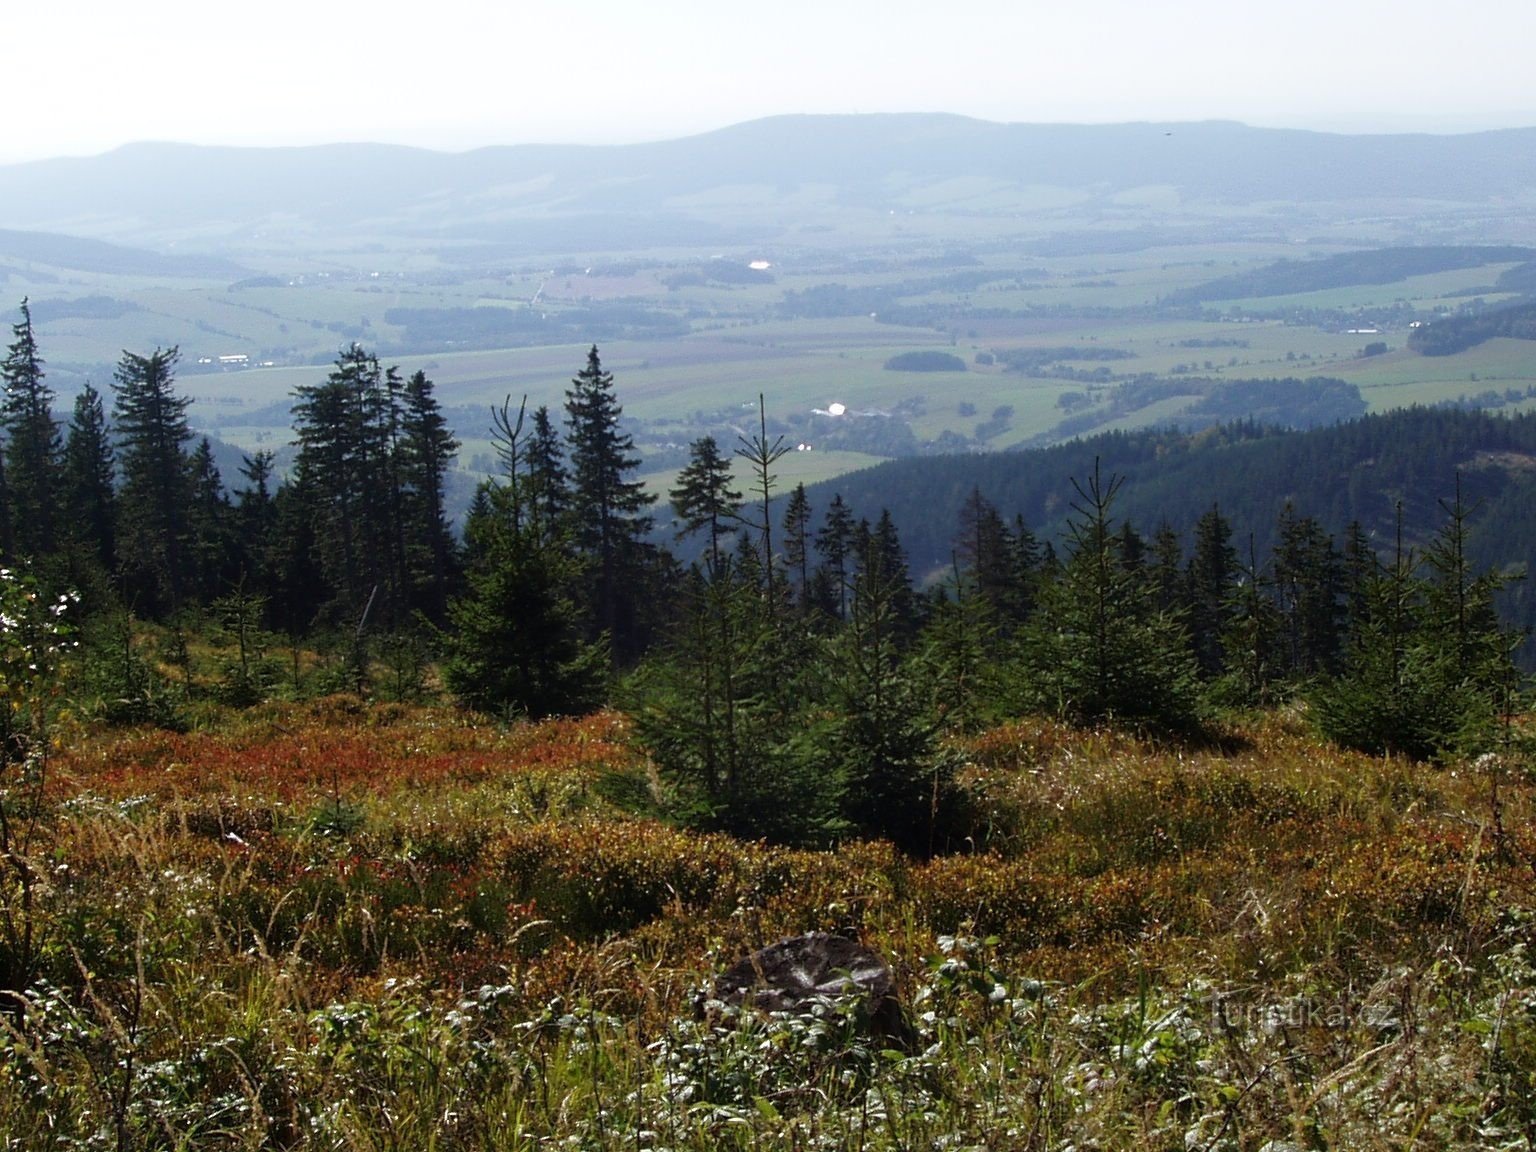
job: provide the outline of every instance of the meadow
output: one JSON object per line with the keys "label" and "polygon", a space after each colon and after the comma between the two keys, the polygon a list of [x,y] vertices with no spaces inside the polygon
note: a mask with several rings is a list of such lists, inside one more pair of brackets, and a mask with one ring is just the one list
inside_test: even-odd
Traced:
{"label": "meadow", "polygon": [[[868,841],[816,853],[687,832],[664,821],[668,789],[620,715],[508,725],[436,705],[335,695],[233,711],[204,700],[184,713],[183,731],[108,727],[78,711],[57,721],[46,760],[9,782],[0,941],[13,993],[0,1023],[0,1128],[9,1147],[33,1149],[1042,1148],[1527,1147],[1536,1130],[1535,838],[1530,743],[1519,723],[1481,760],[1427,764],[1344,753],[1320,744],[1296,710],[1235,717],[1205,746],[1182,746],[1025,716],[954,742],[969,822],[953,851],[921,860]],[[709,980],[751,948],[809,929],[851,934],[889,960],[911,1030],[905,1038],[870,1034],[853,1008],[828,1001],[804,1016],[754,1013],[708,1001]]]}

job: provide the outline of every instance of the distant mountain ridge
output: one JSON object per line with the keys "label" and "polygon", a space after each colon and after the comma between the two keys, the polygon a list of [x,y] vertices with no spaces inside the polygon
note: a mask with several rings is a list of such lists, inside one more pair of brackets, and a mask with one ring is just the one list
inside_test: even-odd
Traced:
{"label": "distant mountain ridge", "polygon": [[335,228],[481,237],[521,221],[618,216],[687,220],[700,216],[700,199],[723,190],[751,190],[768,203],[813,191],[843,205],[894,206],[958,180],[987,186],[989,209],[1004,213],[1027,189],[1051,186],[1110,196],[1140,188],[1167,187],[1190,199],[1250,205],[1279,197],[1296,203],[1401,200],[1501,204],[1536,202],[1536,127],[1464,134],[1348,136],[1220,122],[1094,125],[1002,124],[938,114],[773,117],[683,139],[614,146],[517,145],[447,153],[389,145],[343,144],[298,148],[239,148],[137,143],[97,157],[47,160],[0,167],[0,227],[145,242],[176,231],[198,235],[211,251],[217,238],[266,227],[301,232]]}

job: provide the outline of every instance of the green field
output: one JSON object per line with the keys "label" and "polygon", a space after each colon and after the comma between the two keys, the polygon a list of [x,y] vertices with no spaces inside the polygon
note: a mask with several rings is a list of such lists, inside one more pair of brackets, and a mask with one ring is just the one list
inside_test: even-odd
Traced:
{"label": "green field", "polygon": [[[180,346],[182,390],[191,397],[194,423],[243,450],[282,447],[291,437],[285,410],[296,388],[321,381],[337,351],[356,340],[405,372],[426,371],[460,430],[462,467],[489,455],[489,410],[509,398],[559,409],[566,387],[595,339],[658,484],[674,472],[685,445],[706,432],[729,444],[753,423],[759,394],[777,433],[808,446],[780,469],[785,479],[823,479],[868,464],[897,449],[859,442],[873,420],[896,419],[911,429],[907,451],[936,440],[983,450],[1050,441],[1073,412],[1102,411],[1102,428],[1133,428],[1176,419],[1191,400],[1165,397],[1138,407],[1110,404],[1123,379],[1227,381],[1327,375],[1356,384],[1370,411],[1498,394],[1502,404],[1524,404],[1524,390],[1536,386],[1536,345],[1500,339],[1452,357],[1426,358],[1407,351],[1407,319],[1454,311],[1511,265],[1497,264],[1315,292],[1223,302],[1198,310],[1162,307],[1171,293],[1298,256],[1292,242],[1219,240],[1075,255],[1035,255],[993,220],[954,214],[954,206],[989,194],[984,182],[951,182],[903,215],[841,214],[835,226],[815,222],[826,206],[810,198],[802,245],[722,254],[689,249],[536,257],[473,268],[450,248],[415,250],[384,238],[366,250],[294,253],[280,270],[269,252],[248,262],[268,278],[240,284],[103,276],[32,266],[6,281],[11,295],[32,297],[51,381],[64,401],[85,382],[107,385],[120,351]],[[508,318],[594,316],[598,335],[567,325],[556,340],[513,347],[466,347],[450,338],[414,351],[423,334],[391,321],[392,309],[505,310]],[[968,365],[964,373],[890,372],[883,364],[897,352],[950,351]],[[1129,354],[1117,360],[1064,353],[1045,368],[1014,372],[986,359],[1022,349],[1078,349]],[[49,317],[48,308],[108,296],[121,313],[112,318]],[[658,338],[621,330],[635,308],[678,329]],[[736,283],[722,273],[759,257],[770,260],[769,278]],[[1131,222],[1154,218],[1154,190],[1115,207]],[[817,443],[835,428],[813,416],[835,402],[849,410],[831,445]],[[1348,245],[1310,245],[1303,254],[1343,252]],[[1388,344],[1385,355],[1361,357],[1373,341]],[[804,314],[829,300],[832,314]],[[219,356],[247,359],[220,369]]]}

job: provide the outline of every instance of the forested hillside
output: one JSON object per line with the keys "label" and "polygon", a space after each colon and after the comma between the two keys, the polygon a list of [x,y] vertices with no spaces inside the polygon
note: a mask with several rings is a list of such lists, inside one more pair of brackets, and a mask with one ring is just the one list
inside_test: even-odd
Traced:
{"label": "forested hillside", "polygon": [[[1379,547],[1392,538],[1399,503],[1408,540],[1419,545],[1434,533],[1460,475],[1463,493],[1474,510],[1470,519],[1471,548],[1481,564],[1522,571],[1536,564],[1536,536],[1524,529],[1527,518],[1519,511],[1536,497],[1536,417],[1422,408],[1369,416],[1328,428],[1296,433],[1240,422],[1190,435],[1175,431],[1112,433],[1029,452],[899,460],[809,490],[814,506],[823,507],[835,491],[852,507],[889,509],[918,572],[940,571],[951,562],[955,521],[973,489],[1011,517],[1018,514],[1044,539],[1057,539],[1071,505],[1071,478],[1091,471],[1095,461],[1126,479],[1121,511],[1147,534],[1166,524],[1186,536],[1203,513],[1217,503],[1244,545],[1251,534],[1261,557],[1274,545],[1279,516],[1288,504],[1338,537],[1357,522]],[[1528,593],[1516,586],[1507,601],[1523,627],[1531,623]]]}

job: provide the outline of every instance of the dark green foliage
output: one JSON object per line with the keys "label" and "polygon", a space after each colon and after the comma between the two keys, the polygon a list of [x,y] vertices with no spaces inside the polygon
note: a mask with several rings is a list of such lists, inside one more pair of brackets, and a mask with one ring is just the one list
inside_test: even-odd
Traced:
{"label": "dark green foliage", "polygon": [[442,641],[446,654],[443,667],[445,683],[467,706],[496,715],[542,716],[584,713],[600,703],[607,663],[606,650],[583,639],[583,621],[569,594],[578,577],[572,559],[559,547],[538,541],[529,525],[513,526],[511,488],[499,485],[488,490],[486,512],[471,525],[473,556],[466,593],[450,602]]}
{"label": "dark green foliage", "polygon": [[917,372],[967,372],[967,366],[961,358],[949,353],[933,351],[914,351],[898,354],[887,359],[884,363],[885,370]]}
{"label": "dark green foliage", "polygon": [[393,565],[392,496],[388,458],[390,447],[390,413],[395,407],[396,381],[387,378],[377,359],[355,344],[341,354],[324,383],[297,387],[294,415],[298,454],[294,471],[302,478],[319,569],[334,592],[330,610],[337,623],[354,624],[381,585],[387,605],[399,607],[398,569]]}
{"label": "dark green foliage", "polygon": [[[948,570],[960,510],[975,488],[1008,518],[1021,514],[1044,541],[1057,538],[1073,494],[1067,477],[1089,473],[1095,459],[1127,481],[1118,510],[1137,524],[1155,524],[1164,518],[1185,537],[1215,500],[1240,535],[1252,532],[1261,562],[1275,546],[1278,517],[1286,501],[1336,536],[1353,520],[1380,539],[1391,539],[1394,494],[1403,498],[1409,539],[1428,540],[1439,524],[1438,498],[1447,491],[1457,470],[1462,468],[1469,501],[1483,503],[1471,526],[1471,549],[1482,566],[1526,564],[1536,571],[1536,533],[1501,528],[1528,519],[1533,482],[1522,468],[1501,464],[1536,454],[1536,417],[1419,408],[1374,415],[1305,433],[1287,433],[1242,422],[1191,434],[1166,431],[1116,432],[1025,453],[1006,452],[895,460],[807,489],[814,512],[823,515],[834,490],[854,509],[889,507],[916,572]],[[1530,597],[1517,621],[1536,624],[1536,595]]]}
{"label": "dark green foliage", "polygon": [[1343,618],[1343,563],[1330,538],[1314,518],[1297,516],[1289,504],[1284,506],[1278,525],[1279,538],[1272,557],[1273,582],[1280,623],[1281,655],[1287,675],[1300,679],[1335,670],[1340,656]]}
{"label": "dark green foliage", "polygon": [[670,805],[680,819],[694,826],[789,843],[824,843],[838,831],[839,780],[824,770],[825,733],[808,713],[815,674],[804,666],[808,653],[772,624],[755,575],[728,568],[712,580],[696,570],[688,582],[683,613],[668,649],[645,662],[625,692],[636,727],[672,794]]}
{"label": "dark green foliage", "polygon": [[23,555],[36,558],[51,554],[59,544],[58,529],[62,489],[62,441],[52,411],[53,393],[44,381],[43,362],[37,346],[28,300],[22,299],[21,320],[12,327],[14,339],[0,368],[5,393],[0,401],[0,425],[5,433],[5,480],[14,530],[14,547]]}
{"label": "dark green foliage", "polygon": [[1081,722],[1111,719],[1173,731],[1193,731],[1200,723],[1194,662],[1184,630],[1175,618],[1157,609],[1153,586],[1140,571],[1124,562],[1122,534],[1117,532],[1110,513],[1123,481],[1114,475],[1106,480],[1097,468],[1084,484],[1074,484],[1078,495],[1069,527],[1069,555],[1059,577],[1046,589],[1040,617],[1030,637],[1030,672],[1035,682],[1028,688],[1037,703]]}
{"label": "dark green foliage", "polygon": [[297,388],[294,415],[298,447],[294,476],[303,487],[302,510],[310,519],[306,529],[319,571],[330,591],[326,612],[334,623],[354,626],[370,602],[373,621],[388,629],[401,629],[417,610],[440,619],[454,571],[453,545],[444,514],[444,481],[457,446],[425,375],[418,372],[405,382],[395,367],[382,368],[377,358],[355,343],[340,355],[324,383]]}
{"label": "dark green foliage", "polygon": [[169,730],[184,730],[186,722],[182,714],[183,696],[172,683],[158,673],[150,660],[141,652],[132,617],[125,612],[97,618],[91,623],[82,646],[85,653],[83,680],[91,699],[90,709],[107,724],[124,726],[151,725]]}
{"label": "dark green foliage", "polygon": [[1243,707],[1264,705],[1272,702],[1275,689],[1285,672],[1281,656],[1281,621],[1273,593],[1273,582],[1259,564],[1250,534],[1245,564],[1236,567],[1234,586],[1224,606],[1226,624],[1219,638],[1221,659],[1226,672],[1211,685],[1210,696],[1214,703]]}
{"label": "dark green foliage", "polygon": [[621,426],[622,409],[614,392],[612,374],[603,369],[595,344],[566,396],[573,539],[588,560],[592,578],[591,615],[597,626],[608,634],[616,660],[633,660],[644,647],[642,599],[646,588],[647,550],[643,541],[653,522],[646,511],[655,499],[633,475],[640,462],[632,438]]}
{"label": "dark green foliage", "polygon": [[1188,622],[1195,655],[1203,676],[1214,677],[1227,670],[1223,643],[1235,614],[1233,598],[1238,576],[1237,554],[1231,543],[1232,528],[1214,504],[1195,525],[1194,548],[1187,570],[1189,618]]}
{"label": "dark green foliage", "polygon": [[1004,714],[999,706],[1003,691],[999,673],[1005,658],[998,612],[988,600],[975,593],[962,573],[957,574],[952,596],[942,593],[930,609],[926,623],[918,641],[918,651],[928,688],[927,710],[948,729],[968,732]]}
{"label": "dark green foliage", "polygon": [[243,586],[237,586],[234,591],[213,601],[211,607],[215,627],[221,638],[233,645],[235,655],[225,663],[217,690],[218,696],[225,702],[236,707],[249,707],[267,698],[275,689],[279,676],[276,665],[266,657],[272,639],[263,626],[267,611],[266,599],[260,595],[246,592]]}
{"label": "dark green foliage", "polygon": [[1462,706],[1445,674],[1446,654],[1418,643],[1420,603],[1415,575],[1416,559],[1403,547],[1400,533],[1391,565],[1381,566],[1364,589],[1364,610],[1353,633],[1344,673],[1320,684],[1310,696],[1316,722],[1322,734],[1344,746],[1372,752],[1404,754],[1425,759],[1449,743]]}
{"label": "dark green foliage", "polygon": [[1385,284],[1424,274],[1529,259],[1530,250],[1516,247],[1425,246],[1348,252],[1311,260],[1283,260],[1260,269],[1221,278],[1170,294],[1165,300],[1173,304],[1295,294],[1362,284]]}
{"label": "dark green foliage", "polygon": [[[905,652],[911,625],[902,615],[908,590],[903,574],[878,565],[864,569],[856,582],[848,625],[829,642],[823,673],[828,679],[830,707],[822,726],[820,758],[827,776],[840,782],[839,808],[850,829],[862,835],[888,838],[907,853],[928,854],[934,850],[941,801],[946,801],[955,762],[939,747],[939,726],[929,705],[926,677]],[[950,673],[964,673],[967,657],[951,649]]]}
{"label": "dark green foliage", "polygon": [[188,460],[191,501],[188,510],[188,542],[187,559],[189,566],[190,591],[198,604],[209,604],[225,590],[239,582],[240,570],[233,512],[207,437],[202,437]]}
{"label": "dark green foliage", "polygon": [[812,603],[812,594],[810,560],[813,544],[811,529],[811,510],[804,484],[800,482],[790,494],[785,506],[783,524],[786,565],[795,584],[796,601],[802,613],[809,613]]}
{"label": "dark green foliage", "polygon": [[1401,754],[1423,759],[1455,751],[1471,752],[1488,748],[1495,738],[1498,718],[1507,711],[1518,679],[1512,661],[1514,641],[1499,625],[1491,599],[1505,581],[1495,574],[1476,574],[1466,559],[1467,507],[1462,503],[1459,486],[1455,501],[1444,504],[1447,520],[1422,563],[1404,545],[1400,531],[1391,564],[1379,565],[1363,589],[1363,605],[1352,630],[1348,657],[1340,675],[1319,685],[1310,696],[1319,730],[1338,744],[1366,751]]}
{"label": "dark green foliage", "polygon": [[455,562],[455,545],[444,511],[446,478],[459,446],[441,412],[431,381],[419,370],[406,381],[401,426],[402,533],[405,541],[410,600],[434,622],[443,619]]}
{"label": "dark green foliage", "polygon": [[678,541],[707,528],[709,572],[718,575],[724,562],[721,541],[725,533],[732,530],[738,518],[741,505],[741,494],[731,486],[732,482],[730,461],[720,451],[713,437],[707,436],[691,443],[689,464],[679,473],[676,485],[670,493],[671,506],[680,524],[676,537]]}
{"label": "dark green foliage", "polygon": [[109,434],[101,396],[89,383],[76,398],[65,444],[62,476],[63,506],[70,535],[77,550],[92,562],[102,574],[113,572],[116,561],[116,531],[115,456]]}
{"label": "dark green foliage", "polygon": [[966,586],[995,609],[1017,619],[1021,618],[1012,610],[1019,598],[1018,573],[1013,538],[998,509],[981,495],[979,488],[974,488],[961,509],[955,543],[956,562],[966,577]]}
{"label": "dark green foliage", "polygon": [[[1191,429],[1241,420],[1263,425],[1300,429],[1320,428],[1361,417],[1367,412],[1367,405],[1357,385],[1334,377],[1311,377],[1303,379],[1292,378],[1243,380],[1217,384],[1205,389],[1202,398],[1178,416],[1180,426]],[[1189,388],[1188,382],[1180,381],[1175,388]]]}
{"label": "dark green foliage", "polygon": [[180,607],[191,589],[188,577],[189,513],[193,498],[189,456],[184,446],[193,438],[185,413],[191,399],[174,392],[174,369],[180,353],[174,348],[142,356],[125,351],[115,374],[117,391],[113,417],[122,484],[118,494],[119,524],[116,538],[120,572],[127,601],[141,614],[164,615]]}
{"label": "dark green foliage", "polygon": [[242,457],[241,474],[247,484],[236,491],[237,502],[233,508],[232,519],[240,566],[240,587],[251,589],[251,595],[269,598],[276,589],[278,559],[276,533],[278,525],[278,510],[276,496],[272,488],[274,457],[271,451],[258,451],[255,455]]}
{"label": "dark green foliage", "polygon": [[534,412],[534,427],[524,453],[526,459],[525,490],[531,525],[538,540],[547,541],[562,530],[570,508],[571,495],[563,448],[547,407],[541,406]]}
{"label": "dark green foliage", "polygon": [[1474,347],[1491,339],[1502,337],[1530,340],[1536,339],[1536,304],[1524,303],[1507,307],[1438,319],[1412,331],[1407,346],[1419,354],[1429,356],[1451,355]]}
{"label": "dark green foliage", "polygon": [[839,494],[834,494],[827,508],[823,525],[816,533],[814,541],[815,550],[822,559],[820,570],[831,593],[829,607],[835,608],[835,613],[839,621],[847,616],[847,591],[850,578],[854,527],[852,512]]}

